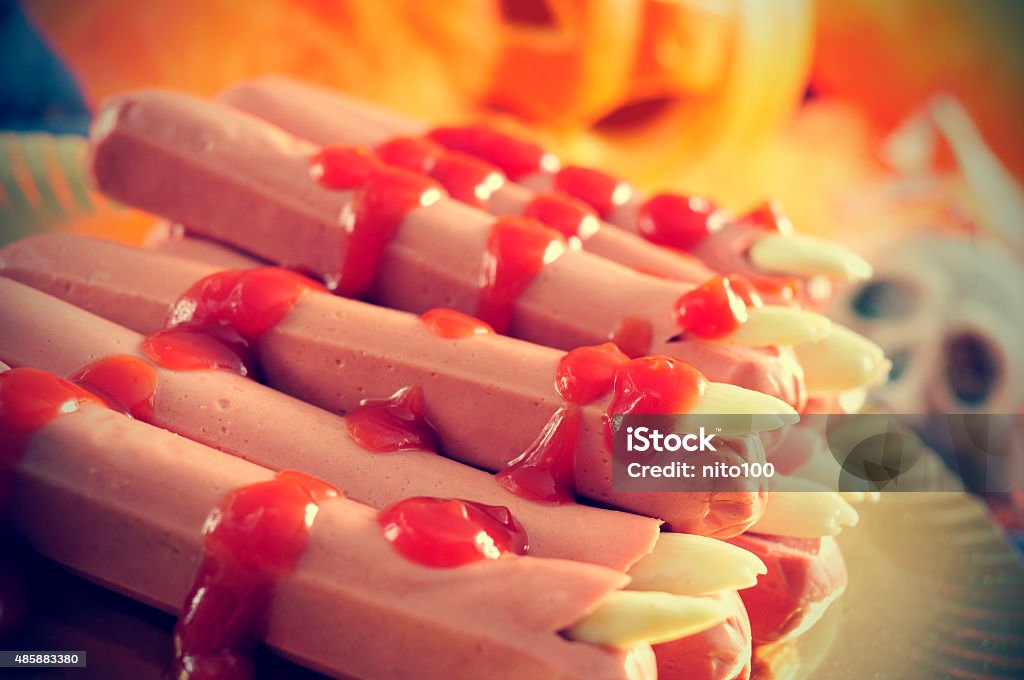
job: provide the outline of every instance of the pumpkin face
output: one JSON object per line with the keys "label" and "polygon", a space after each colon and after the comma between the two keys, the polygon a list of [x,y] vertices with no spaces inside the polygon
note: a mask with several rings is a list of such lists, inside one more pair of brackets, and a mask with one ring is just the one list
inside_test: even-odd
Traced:
{"label": "pumpkin face", "polygon": [[726,65],[737,8],[727,3],[714,5],[658,0],[628,0],[591,2],[587,0],[504,0],[503,52],[490,94],[493,102],[531,120],[563,126],[591,125],[605,119],[628,118],[631,108],[671,97],[706,92],[712,88]]}
{"label": "pumpkin face", "polygon": [[567,154],[582,162],[597,162],[616,167],[643,183],[646,177],[658,178],[678,160],[697,160],[727,147],[730,153],[751,144],[777,125],[800,99],[806,79],[812,30],[808,0],[785,0],[769,3],[741,0],[710,2],[695,0],[502,0],[502,48],[488,97],[489,103],[527,120],[551,134]]}

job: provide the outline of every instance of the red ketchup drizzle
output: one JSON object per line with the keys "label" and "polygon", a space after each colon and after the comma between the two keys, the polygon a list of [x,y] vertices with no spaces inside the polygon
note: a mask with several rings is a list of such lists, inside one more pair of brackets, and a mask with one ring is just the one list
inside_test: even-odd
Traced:
{"label": "red ketchup drizzle", "polygon": [[744,225],[767,231],[775,232],[784,235],[791,235],[794,230],[792,223],[785,214],[781,206],[777,201],[770,200],[762,203],[737,221]]}
{"label": "red ketchup drizzle", "polygon": [[108,403],[112,408],[144,422],[151,422],[154,414],[154,401],[157,384],[157,377],[155,369],[143,359],[128,355],[116,355],[100,359],[86,366],[70,376],[69,380],[95,394]]}
{"label": "red ketchup drizzle", "polygon": [[554,189],[580,200],[593,208],[601,218],[607,218],[615,208],[628,202],[632,197],[632,190],[629,185],[619,179],[598,170],[576,166],[567,166],[558,171],[554,178]]}
{"label": "red ketchup drizzle", "polygon": [[398,502],[380,511],[378,520],[384,536],[403,557],[428,567],[456,567],[486,559],[497,559],[507,552],[525,556],[528,550],[528,538],[524,529],[507,508],[463,500],[426,497],[413,497]]}
{"label": "red ketchup drizzle", "polygon": [[282,470],[274,479],[245,486],[229,492],[209,515],[203,529],[204,555],[173,634],[174,656],[168,678],[197,680],[204,679],[233,680],[253,677],[253,666],[248,652],[263,637],[276,584],[293,570],[305,547],[312,524],[322,501],[341,495],[335,487],[300,472]]}
{"label": "red ketchup drizzle", "polygon": [[594,211],[582,201],[563,195],[552,193],[539,193],[525,206],[522,213],[524,217],[532,218],[559,232],[577,246],[583,241],[592,236],[600,227],[600,223]]}
{"label": "red ketchup drizzle", "polygon": [[441,184],[452,198],[477,207],[484,207],[491,196],[505,182],[505,177],[497,167],[464,153],[449,151],[431,139],[402,137],[391,140],[377,147],[375,151],[384,162],[427,175]]}
{"label": "red ketchup drizzle", "polygon": [[499,484],[514,493],[529,500],[558,504],[568,503],[574,501],[575,485],[575,467],[577,443],[579,434],[580,418],[577,411],[560,408],[555,412],[538,437],[523,453],[494,476]]}
{"label": "red ketchup drizzle", "polygon": [[476,315],[500,333],[505,333],[510,328],[514,306],[520,295],[542,268],[564,254],[567,248],[566,241],[561,234],[533,220],[520,217],[507,217],[496,220],[491,229],[486,245],[480,280],[481,294]]}
{"label": "red ketchup drizzle", "polygon": [[227,370],[246,376],[253,373],[253,367],[247,364],[246,359],[228,344],[201,330],[191,330],[186,327],[177,327],[156,332],[145,338],[141,348],[143,353],[158,365],[173,370],[203,370],[220,369]]}
{"label": "red ketchup drizzle", "polygon": [[615,372],[612,399],[607,408],[607,415],[676,414],[688,412],[703,394],[708,385],[707,379],[696,369],[686,363],[669,357],[656,356],[634,359],[620,365]]}
{"label": "red ketchup drizzle", "polygon": [[594,402],[612,389],[616,370],[630,359],[615,344],[607,343],[603,345],[577,348],[564,355],[556,368],[555,385],[557,394],[566,401],[573,404],[583,405]]}
{"label": "red ketchup drizzle", "polygon": [[471,336],[493,334],[494,330],[486,323],[475,317],[453,310],[445,308],[436,308],[427,311],[419,318],[429,331],[436,336],[449,339],[459,339]]}
{"label": "red ketchup drizzle", "polygon": [[802,297],[804,289],[800,281],[795,278],[764,275],[754,278],[750,281],[760,297],[768,300],[774,304],[797,305]]}
{"label": "red ketchup drizzle", "polygon": [[651,198],[641,205],[638,211],[636,225],[638,233],[650,242],[659,245],[684,250],[691,250],[700,244],[706,237],[721,230],[727,222],[727,216],[721,209],[709,200],[699,197],[684,196],[675,194],[660,194]]}
{"label": "red ketchup drizzle", "polygon": [[327,146],[314,156],[311,163],[311,175],[320,185],[332,189],[356,191],[341,217],[346,234],[344,253],[336,279],[329,280],[328,286],[341,296],[360,297],[369,291],[384,253],[409,212],[415,208],[429,206],[441,198],[444,192],[434,180],[404,169],[384,165],[368,148]]}
{"label": "red ketchup drizzle", "polygon": [[648,318],[637,316],[630,316],[621,320],[609,338],[624,354],[631,358],[636,358],[646,355],[649,351],[653,342],[654,333],[653,326]]}
{"label": "red ketchup drizzle", "polygon": [[761,302],[757,292],[749,281],[739,276],[716,276],[694,289],[682,295],[676,303],[675,310],[677,325],[684,331],[705,339],[714,339],[723,337],[736,330],[748,318],[747,308],[760,306]]}
{"label": "red ketchup drizzle", "polygon": [[557,158],[536,145],[488,128],[483,126],[464,126],[462,127],[439,127],[428,133],[428,137],[449,149],[466,153],[484,160],[500,168],[506,176],[514,181],[529,175],[541,173],[552,173],[558,170],[559,164]]}
{"label": "red ketchup drizzle", "polygon": [[418,387],[407,387],[399,390],[386,399],[365,399],[355,408],[346,413],[345,420],[349,434],[355,443],[367,450],[375,452],[392,452],[412,450],[437,451],[439,438],[436,430],[426,417],[422,390]]}
{"label": "red ketchup drizzle", "polygon": [[277,268],[266,267],[249,270],[228,270],[215,273],[200,280],[181,296],[172,309],[167,322],[168,328],[150,336],[143,342],[143,352],[159,365],[170,369],[189,370],[218,368],[232,370],[244,375],[255,374],[255,348],[260,339],[279,322],[306,293],[323,287],[298,274]]}
{"label": "red ketchup drizzle", "polygon": [[0,372],[0,515],[5,507],[4,487],[8,484],[7,476],[19,461],[30,439],[36,431],[58,416],[75,412],[87,404],[105,405],[98,397],[83,388],[43,371],[31,368],[15,368]]}
{"label": "red ketchup drizzle", "polygon": [[[8,498],[14,479],[14,469],[20,461],[32,437],[38,430],[57,417],[75,412],[87,404],[104,405],[97,397],[84,389],[43,371],[31,368],[18,368],[0,371],[0,524],[8,509]],[[0,542],[0,637],[12,632],[20,627],[27,617],[29,609],[28,589],[24,573],[19,563],[11,559],[16,551]]]}

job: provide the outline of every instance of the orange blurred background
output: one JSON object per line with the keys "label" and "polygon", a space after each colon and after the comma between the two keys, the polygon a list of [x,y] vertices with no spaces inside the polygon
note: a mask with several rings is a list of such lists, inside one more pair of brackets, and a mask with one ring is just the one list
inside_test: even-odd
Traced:
{"label": "orange blurred background", "polygon": [[988,143],[1018,177],[1024,177],[1024,139],[1017,129],[1024,116],[1024,51],[1018,47],[1024,4],[1011,1],[909,0],[895,3],[876,0],[452,0],[444,2],[329,0],[247,3],[230,0],[128,2],[124,0],[28,0],[24,8],[77,76],[91,103],[129,87],[168,86],[209,96],[239,78],[271,72],[285,73],[336,87],[436,122],[488,116],[524,129],[574,160],[612,167],[641,185],[704,194],[739,210],[770,195],[783,201],[799,229],[840,238],[865,230],[842,211],[851,190],[889,171],[876,153],[884,136],[938,92],[954,93],[977,123]]}

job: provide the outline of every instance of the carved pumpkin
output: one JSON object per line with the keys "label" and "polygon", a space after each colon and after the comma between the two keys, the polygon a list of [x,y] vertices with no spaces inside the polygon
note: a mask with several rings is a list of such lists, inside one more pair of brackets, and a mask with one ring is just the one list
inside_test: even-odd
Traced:
{"label": "carved pumpkin", "polygon": [[642,184],[658,180],[682,158],[693,167],[717,157],[734,158],[769,134],[800,101],[809,67],[812,24],[808,0],[702,2],[697,0],[503,0],[503,49],[489,95],[491,102],[551,132],[567,154],[580,161],[614,167]]}

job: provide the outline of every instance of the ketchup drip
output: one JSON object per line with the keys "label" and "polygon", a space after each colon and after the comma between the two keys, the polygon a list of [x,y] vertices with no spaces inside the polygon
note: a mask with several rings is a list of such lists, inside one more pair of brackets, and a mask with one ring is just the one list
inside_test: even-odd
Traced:
{"label": "ketchup drip", "polygon": [[797,305],[804,292],[804,288],[800,280],[795,278],[763,275],[750,280],[759,297],[768,299],[774,304]]}
{"label": "ketchup drip", "polygon": [[305,547],[312,524],[323,501],[341,495],[335,487],[300,472],[282,470],[271,480],[242,487],[229,492],[207,518],[203,529],[204,555],[173,634],[174,656],[169,675],[177,680],[191,679],[237,680],[253,677],[253,666],[248,651],[263,637],[276,584],[293,570]]}
{"label": "ketchup drip", "polygon": [[580,423],[578,411],[561,408],[555,412],[538,437],[523,453],[494,476],[499,484],[519,496],[535,501],[558,504],[568,503],[574,501],[576,452]]}
{"label": "ketchup drip", "polygon": [[466,153],[484,160],[501,169],[507,177],[514,181],[529,175],[556,172],[560,166],[557,158],[537,145],[516,138],[483,126],[465,126],[463,127],[439,127],[428,133],[428,137],[449,149]]}
{"label": "ketchup drip", "polygon": [[648,354],[653,342],[654,333],[653,326],[648,318],[639,316],[630,316],[621,320],[609,338],[624,354],[631,358],[637,358]]}
{"label": "ketchup drip", "polygon": [[429,331],[436,336],[449,339],[459,339],[471,336],[493,334],[494,330],[489,325],[475,317],[453,310],[445,308],[436,308],[427,311],[419,318]]}
{"label": "ketchup drip", "polygon": [[700,197],[684,196],[676,194],[659,194],[646,201],[638,210],[636,226],[639,234],[654,244],[684,250],[691,250],[697,247],[705,238],[721,230],[727,222],[727,214],[709,200]]}
{"label": "ketchup drip", "polygon": [[[29,441],[35,432],[56,417],[74,412],[88,404],[105,405],[98,397],[83,388],[43,371],[31,368],[15,368],[0,372],[0,487],[6,486],[9,481],[7,477],[19,461]],[[0,492],[0,514],[6,504],[4,495]]]}
{"label": "ketchup drip", "polygon": [[157,383],[157,377],[155,369],[143,359],[128,355],[115,355],[95,361],[69,376],[69,380],[95,394],[107,402],[112,408],[144,422],[151,422],[154,414],[154,402]]}
{"label": "ketchup drip", "polygon": [[341,268],[334,279],[328,281],[328,286],[338,294],[353,297],[365,295],[371,287],[384,253],[410,210],[435,204],[444,195],[441,187],[435,181],[410,171],[385,165],[368,150],[364,148],[327,146],[312,158],[311,176],[326,188],[355,191],[341,217],[346,236]]}
{"label": "ketchup drip", "polygon": [[296,273],[271,267],[248,270],[225,270],[203,278],[182,295],[173,307],[166,324],[168,328],[146,337],[142,348],[145,355],[161,366],[177,370],[226,369],[245,375],[258,375],[255,349],[260,339],[277,324],[307,292],[324,288]]}
{"label": "ketchup drip", "polygon": [[160,366],[174,370],[201,370],[224,369],[246,376],[256,373],[250,358],[228,343],[217,338],[209,332],[180,327],[158,331],[145,338],[141,347],[143,354]]}
{"label": "ketchup drip", "polygon": [[[14,479],[14,469],[20,461],[32,437],[38,430],[57,417],[75,412],[89,404],[105,406],[97,397],[84,389],[46,372],[31,368],[18,368],[0,371],[0,523],[8,509],[8,498]],[[29,610],[28,594],[23,571],[18,563],[11,559],[16,551],[0,542],[0,636],[13,632],[25,621]]]}
{"label": "ketchup drip", "polygon": [[487,505],[471,501],[426,497],[413,497],[398,502],[379,512],[378,519],[383,535],[403,557],[428,567],[456,567],[486,559],[497,559],[508,552],[524,556],[528,551],[528,538],[525,530],[505,507]]}
{"label": "ketchup drip", "polygon": [[437,451],[439,438],[436,430],[426,417],[422,390],[418,387],[407,387],[399,390],[386,399],[366,399],[346,414],[345,420],[349,434],[355,443],[367,450],[375,452],[392,452],[412,450]]}
{"label": "ketchup drip", "polygon": [[737,329],[748,317],[748,307],[756,307],[761,305],[760,297],[750,282],[742,277],[734,276],[716,276],[694,289],[682,295],[676,303],[675,310],[677,325],[684,331],[705,339],[715,339],[724,337]]}
{"label": "ketchup drip", "polygon": [[481,293],[477,315],[492,326],[497,332],[504,333],[510,329],[514,307],[520,295],[543,267],[556,259],[566,251],[566,241],[562,235],[534,220],[520,217],[506,217],[495,220],[487,241],[480,279]]}
{"label": "ketchup drip", "polygon": [[612,389],[616,372],[619,367],[630,360],[615,344],[606,343],[599,346],[583,347],[572,350],[563,356],[556,370],[555,384],[557,394],[567,402],[580,405],[591,403],[602,397]]}
{"label": "ketchup drip", "polygon": [[493,193],[505,183],[505,177],[497,167],[466,154],[447,150],[440,144],[429,139],[401,137],[391,140],[377,147],[375,151],[384,162],[427,175],[441,184],[452,198],[482,209]]}
{"label": "ketchup drip", "polygon": [[679,414],[686,413],[697,403],[709,384],[706,378],[689,364],[669,357],[654,356],[634,359],[620,365],[615,372],[612,399],[607,408],[607,415]]}
{"label": "ketchup drip", "polygon": [[631,187],[620,179],[594,169],[575,166],[567,166],[558,171],[554,177],[554,189],[580,200],[594,209],[601,218],[607,218],[615,208],[625,204],[632,198],[633,193]]}
{"label": "ketchup drip", "polygon": [[762,203],[737,221],[741,224],[759,229],[784,235],[789,235],[793,233],[794,229],[792,224],[777,201],[770,200]]}
{"label": "ketchup drip", "polygon": [[738,275],[730,275],[725,278],[735,293],[743,302],[747,308],[759,307],[763,304],[757,286],[750,280],[745,277]]}
{"label": "ketchup drip", "polygon": [[526,205],[522,213],[524,217],[532,218],[559,232],[577,246],[598,231],[600,223],[594,211],[582,202],[570,197],[554,193],[539,193]]}

